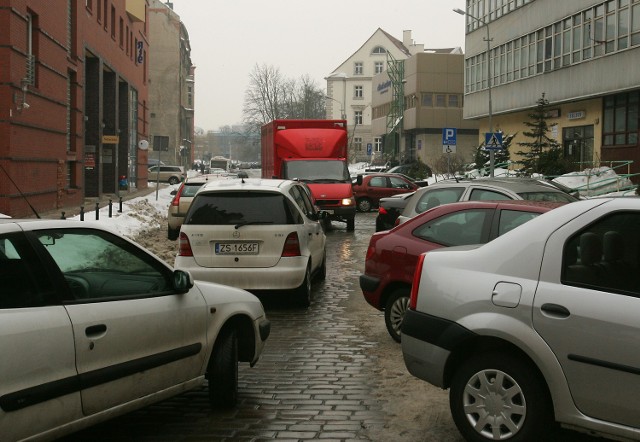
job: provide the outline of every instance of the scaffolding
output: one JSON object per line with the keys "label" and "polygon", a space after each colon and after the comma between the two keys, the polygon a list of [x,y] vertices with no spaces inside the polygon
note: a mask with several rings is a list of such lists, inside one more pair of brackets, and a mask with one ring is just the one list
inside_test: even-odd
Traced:
{"label": "scaffolding", "polygon": [[383,151],[386,157],[397,161],[399,158],[400,137],[402,136],[402,130],[404,87],[404,60],[396,60],[391,53],[387,50],[387,70],[392,86],[392,98],[389,113],[386,121],[387,125],[387,129],[383,145]]}

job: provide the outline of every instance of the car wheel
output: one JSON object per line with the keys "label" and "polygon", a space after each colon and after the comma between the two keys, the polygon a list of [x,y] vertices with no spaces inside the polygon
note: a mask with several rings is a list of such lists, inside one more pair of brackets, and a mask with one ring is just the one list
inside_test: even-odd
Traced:
{"label": "car wheel", "polygon": [[180,229],[172,229],[169,225],[168,230],[168,239],[173,241],[177,240],[179,235]]}
{"label": "car wheel", "polygon": [[181,181],[176,177],[170,177],[168,181],[170,183],[168,184],[174,185],[179,183]]}
{"label": "car wheel", "polygon": [[322,263],[319,269],[318,268],[317,276],[319,280],[325,280],[326,278],[327,271],[326,262],[327,258],[326,251],[325,249]]}
{"label": "car wheel", "polygon": [[457,428],[467,441],[507,440],[514,442],[537,440],[542,429],[547,432],[553,432],[554,424],[552,406],[548,397],[546,385],[541,381],[538,373],[528,364],[517,358],[506,354],[490,353],[475,356],[461,364],[452,379],[450,393],[450,409]]}
{"label": "car wheel", "polygon": [[310,268],[311,267],[307,266],[304,279],[301,285],[294,291],[295,303],[301,307],[306,308],[310,306],[311,300],[311,273]]}
{"label": "car wheel", "polygon": [[357,209],[361,212],[368,212],[371,210],[372,206],[371,200],[367,198],[362,198],[357,201]]}
{"label": "car wheel", "polygon": [[355,229],[355,218],[348,218],[346,222],[346,230],[349,231],[354,231]]}
{"label": "car wheel", "polygon": [[209,364],[207,375],[209,384],[209,400],[212,406],[219,408],[230,408],[236,405],[238,393],[238,348],[236,331],[232,329],[226,329],[221,332],[216,341]]}
{"label": "car wheel", "polygon": [[409,300],[410,292],[409,288],[400,288],[393,291],[385,306],[385,323],[388,331],[392,338],[397,342],[401,342],[401,328],[403,319],[406,312]]}

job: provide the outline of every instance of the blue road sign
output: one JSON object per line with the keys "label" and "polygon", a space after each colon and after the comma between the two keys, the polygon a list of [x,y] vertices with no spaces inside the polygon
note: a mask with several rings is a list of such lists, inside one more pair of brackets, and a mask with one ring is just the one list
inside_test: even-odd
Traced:
{"label": "blue road sign", "polygon": [[501,132],[494,132],[492,133],[485,133],[485,143],[484,150],[501,150],[503,147],[503,140]]}
{"label": "blue road sign", "polygon": [[367,143],[367,155],[372,155],[372,143]]}
{"label": "blue road sign", "polygon": [[443,146],[447,145],[451,145],[455,146],[457,143],[456,139],[457,135],[457,129],[455,128],[443,128],[442,137],[442,144]]}

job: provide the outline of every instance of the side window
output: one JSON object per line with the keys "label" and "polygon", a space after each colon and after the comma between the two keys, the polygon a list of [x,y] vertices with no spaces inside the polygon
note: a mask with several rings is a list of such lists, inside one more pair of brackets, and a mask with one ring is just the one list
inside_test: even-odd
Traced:
{"label": "side window", "polygon": [[386,177],[372,177],[369,182],[369,187],[379,187],[384,188],[382,187],[387,187],[387,181]]}
{"label": "side window", "polygon": [[476,209],[452,213],[438,218],[422,225],[413,231],[413,235],[421,239],[440,244],[444,246],[451,246],[477,244],[485,242],[483,238],[487,237],[486,232],[490,223],[492,210],[488,209]]}
{"label": "side window", "polygon": [[308,208],[305,203],[305,199],[302,190],[297,186],[293,186],[290,190],[290,194],[296,203],[300,211],[305,214],[312,213],[313,211],[310,206]]}
{"label": "side window", "polygon": [[38,231],[35,236],[61,270],[68,285],[72,299],[81,300],[166,294],[171,288],[172,272],[153,258],[123,239],[104,231],[89,229],[60,229]]}
{"label": "side window", "polygon": [[306,212],[304,213],[315,213],[316,209],[313,203],[308,194],[303,188],[299,188],[300,192],[301,195],[304,202],[304,207],[306,208]]}
{"label": "side window", "polygon": [[513,199],[502,193],[490,190],[484,189],[472,189],[469,199],[471,201],[489,201],[508,200]]}
{"label": "side window", "polygon": [[46,305],[47,292],[52,293],[52,286],[50,280],[43,270],[39,260],[23,234],[13,233],[0,236],[0,309],[36,307]]}
{"label": "side window", "polygon": [[420,213],[437,206],[458,201],[462,195],[464,188],[462,187],[451,187],[453,188],[441,189],[434,189],[424,192],[416,204],[416,212]]}
{"label": "side window", "polygon": [[407,182],[406,182],[400,178],[396,177],[390,177],[391,185],[392,188],[403,188],[407,189],[410,187]]}
{"label": "side window", "polygon": [[562,268],[562,283],[570,285],[617,293],[631,294],[635,296],[640,295],[640,231],[638,227],[640,223],[640,213],[632,212],[620,212],[605,217],[571,237],[564,246]]}
{"label": "side window", "polygon": [[498,236],[499,236],[540,215],[540,213],[534,212],[529,212],[510,210],[501,210],[498,228]]}

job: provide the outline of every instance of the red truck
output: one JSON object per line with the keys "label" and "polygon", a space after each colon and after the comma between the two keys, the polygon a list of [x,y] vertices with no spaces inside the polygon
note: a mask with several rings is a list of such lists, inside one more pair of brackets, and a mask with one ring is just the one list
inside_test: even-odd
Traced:
{"label": "red truck", "polygon": [[262,161],[262,178],[297,179],[306,183],[310,189],[318,207],[328,213],[327,220],[346,222],[347,231],[354,231],[356,209],[347,160],[347,149],[348,141],[346,120],[293,120],[279,119],[270,122],[262,126],[261,133]]}

